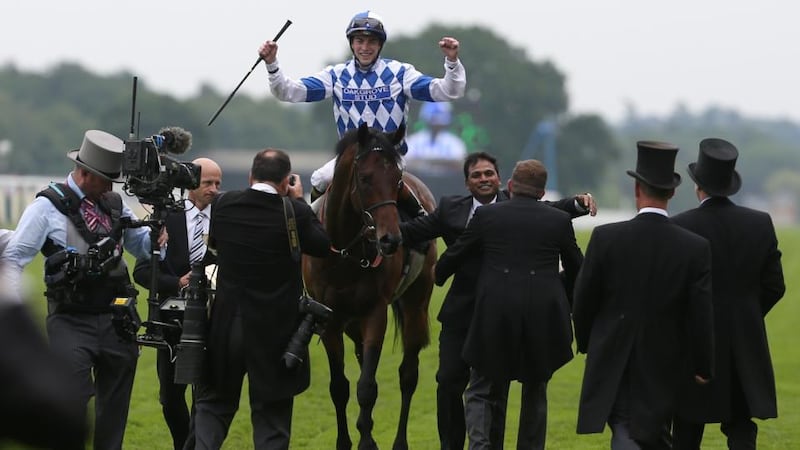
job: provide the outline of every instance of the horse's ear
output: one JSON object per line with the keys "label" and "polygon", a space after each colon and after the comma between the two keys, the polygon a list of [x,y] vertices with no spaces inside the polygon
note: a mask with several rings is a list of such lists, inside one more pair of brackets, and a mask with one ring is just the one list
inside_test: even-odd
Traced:
{"label": "horse's ear", "polygon": [[405,136],[406,132],[406,125],[404,121],[395,131],[391,138],[392,144],[397,145],[402,142]]}
{"label": "horse's ear", "polygon": [[363,147],[368,141],[370,137],[370,129],[367,124],[362,122],[359,126],[358,131],[358,140],[359,146]]}

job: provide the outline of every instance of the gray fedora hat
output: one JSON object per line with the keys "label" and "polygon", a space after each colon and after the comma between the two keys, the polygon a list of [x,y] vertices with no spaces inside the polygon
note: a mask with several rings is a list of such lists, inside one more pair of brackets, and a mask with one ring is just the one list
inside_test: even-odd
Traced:
{"label": "gray fedora hat", "polygon": [[637,163],[635,171],[627,170],[627,174],[648,185],[662,189],[672,189],[680,185],[681,181],[680,175],[674,172],[674,165],[677,153],[679,149],[673,144],[665,142],[651,141],[637,141]]}
{"label": "gray fedora hat", "polygon": [[112,134],[98,130],[87,130],[84,135],[83,141],[80,148],[67,153],[67,157],[75,162],[80,166],[90,171],[95,174],[113,182],[122,182],[121,174],[122,158],[124,144],[122,140]]}
{"label": "gray fedora hat", "polygon": [[690,176],[701,189],[711,196],[729,196],[738,192],[741,187],[741,177],[735,169],[735,165],[738,157],[738,151],[734,145],[725,140],[717,138],[708,138],[702,140],[699,145],[698,161],[688,164],[688,172]]}

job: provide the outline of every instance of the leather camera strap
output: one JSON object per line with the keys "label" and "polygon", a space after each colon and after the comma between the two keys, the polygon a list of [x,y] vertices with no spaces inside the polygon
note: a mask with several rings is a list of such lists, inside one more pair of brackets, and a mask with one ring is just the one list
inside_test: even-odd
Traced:
{"label": "leather camera strap", "polygon": [[284,209],[284,214],[287,228],[290,251],[292,258],[295,262],[299,262],[301,258],[301,252],[294,210],[290,197],[282,197]]}

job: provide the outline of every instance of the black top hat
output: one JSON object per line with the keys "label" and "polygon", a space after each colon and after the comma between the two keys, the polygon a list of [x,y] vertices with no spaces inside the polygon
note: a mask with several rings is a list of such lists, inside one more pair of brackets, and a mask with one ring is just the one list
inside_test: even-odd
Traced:
{"label": "black top hat", "polygon": [[67,157],[75,162],[82,167],[101,177],[114,182],[122,182],[121,176],[122,156],[124,145],[124,141],[109,133],[98,130],[89,130],[85,132],[81,147],[68,153]]}
{"label": "black top hat", "polygon": [[646,184],[657,188],[666,189],[672,189],[676,187],[681,183],[681,179],[680,175],[674,172],[674,164],[678,150],[678,147],[670,143],[654,141],[637,141],[637,148],[638,149],[636,171],[627,170],[627,174]]}
{"label": "black top hat", "polygon": [[735,194],[741,188],[741,176],[735,171],[735,166],[738,156],[738,151],[734,145],[725,140],[717,138],[708,138],[702,140],[699,145],[698,161],[688,164],[688,172],[690,176],[701,189],[711,196],[729,196]]}

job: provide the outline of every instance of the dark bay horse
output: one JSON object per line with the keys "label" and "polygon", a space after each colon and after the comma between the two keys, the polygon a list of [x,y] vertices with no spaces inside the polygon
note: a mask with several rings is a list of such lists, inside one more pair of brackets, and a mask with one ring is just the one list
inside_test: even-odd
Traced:
{"label": "dark bay horse", "polygon": [[[350,393],[349,382],[344,373],[344,333],[354,342],[356,357],[361,369],[356,389],[360,410],[356,424],[360,434],[359,449],[378,448],[372,436],[373,422],[372,413],[378,394],[376,374],[387,326],[388,306],[392,306],[395,322],[402,340],[403,356],[399,371],[399,381],[401,392],[401,412],[393,449],[407,449],[407,425],[411,399],[418,381],[419,352],[429,343],[428,307],[433,286],[433,269],[436,258],[435,243],[431,243],[424,254],[415,251],[409,252],[403,247],[399,226],[400,218],[396,202],[404,184],[414,191],[428,213],[435,208],[435,201],[429,189],[417,178],[403,171],[398,147],[405,133],[404,126],[392,133],[384,133],[363,125],[356,130],[351,130],[337,143],[337,160],[334,176],[319,214],[332,242],[333,250],[327,258],[304,257],[303,270],[308,289],[313,297],[332,308],[334,312],[322,336],[330,367],[330,393],[336,412],[338,433],[336,449],[349,449],[352,445],[347,425],[346,408]],[[405,274],[409,259],[415,262]]]}

